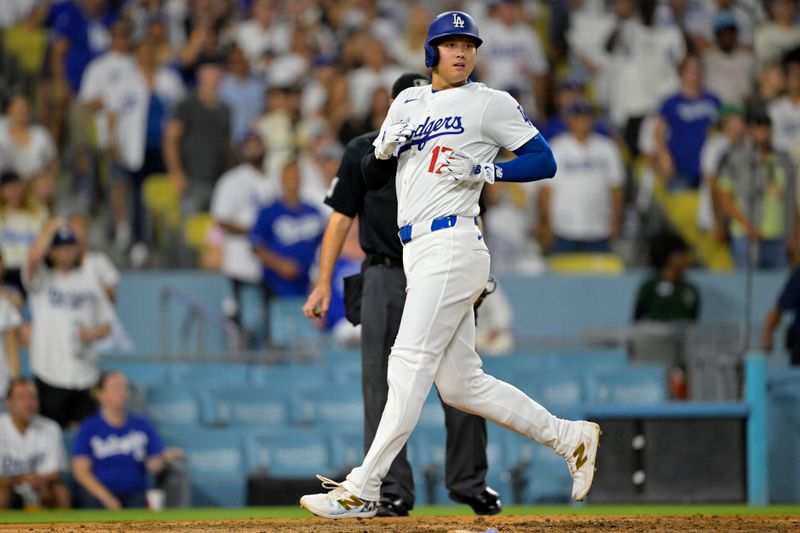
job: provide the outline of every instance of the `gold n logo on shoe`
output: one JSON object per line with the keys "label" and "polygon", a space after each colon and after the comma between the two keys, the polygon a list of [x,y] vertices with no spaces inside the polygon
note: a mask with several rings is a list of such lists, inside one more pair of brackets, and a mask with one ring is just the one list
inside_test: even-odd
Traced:
{"label": "gold n logo on shoe", "polygon": [[588,458],[585,454],[585,446],[582,442],[572,455],[577,458],[576,463],[576,469],[580,469],[584,465]]}
{"label": "gold n logo on shoe", "polygon": [[349,499],[342,498],[336,501],[348,511],[353,507],[357,507],[363,505],[363,501],[357,497],[352,494]]}

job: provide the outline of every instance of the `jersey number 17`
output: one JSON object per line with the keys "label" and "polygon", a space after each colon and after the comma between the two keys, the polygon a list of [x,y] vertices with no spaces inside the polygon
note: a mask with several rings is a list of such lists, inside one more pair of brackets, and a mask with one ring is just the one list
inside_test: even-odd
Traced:
{"label": "jersey number 17", "polygon": [[453,149],[449,147],[443,146],[435,146],[432,151],[430,163],[428,169],[428,173],[433,173],[437,175],[442,174],[446,163],[440,163],[437,168],[437,163],[440,155],[444,156],[446,154],[453,151]]}

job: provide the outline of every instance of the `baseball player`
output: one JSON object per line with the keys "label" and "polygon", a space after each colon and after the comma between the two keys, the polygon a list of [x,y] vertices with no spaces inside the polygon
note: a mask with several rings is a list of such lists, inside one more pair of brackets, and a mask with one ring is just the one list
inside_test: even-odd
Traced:
{"label": "baseball player", "polygon": [[[600,428],[596,423],[559,419],[516,388],[483,373],[476,349],[473,304],[487,284],[491,257],[476,222],[478,198],[485,181],[531,181],[553,177],[557,168],[550,148],[514,99],[506,93],[469,80],[482,39],[471,16],[454,10],[440,14],[431,22],[425,44],[426,65],[432,68],[432,86],[408,88],[397,96],[375,142],[375,157],[366,164],[365,173],[396,156],[399,237],[403,243],[403,263],[407,279],[407,296],[399,330],[388,363],[389,395],[376,434],[362,465],[352,470],[342,484],[318,475],[327,493],[302,496],[299,504],[315,514],[327,518],[373,517],[377,512],[382,480],[413,429],[432,385],[436,384],[443,401],[463,411],[476,414],[552,448],[566,460],[573,481],[572,498],[583,501],[592,485]],[[502,146],[519,156],[509,162],[494,164],[494,159]]]}
{"label": "baseball player", "polygon": [[[363,294],[361,300],[362,382],[365,417],[365,449],[369,448],[377,429],[388,394],[387,375],[388,357],[399,327],[405,299],[406,280],[402,262],[402,245],[397,236],[397,199],[393,182],[375,191],[368,191],[362,175],[361,160],[364,155],[374,158],[372,144],[379,132],[372,131],[355,138],[348,144],[334,184],[325,202],[334,209],[325,232],[320,253],[320,270],[317,282],[304,307],[304,314],[310,318],[328,313],[335,262],[355,217],[359,217],[360,244],[366,255],[363,265]],[[486,456],[486,424],[484,419],[461,411],[444,404],[447,433],[445,480],[451,496],[456,501],[470,505],[477,514],[486,515],[499,513],[502,507],[498,494],[486,485],[485,478],[488,468]],[[413,507],[415,498],[412,470],[403,447],[396,457],[383,481],[378,516],[406,516]],[[430,84],[430,79],[420,74],[408,73],[398,78],[391,89],[393,98],[408,87]],[[395,175],[397,159],[391,158],[386,176],[391,178]]]}

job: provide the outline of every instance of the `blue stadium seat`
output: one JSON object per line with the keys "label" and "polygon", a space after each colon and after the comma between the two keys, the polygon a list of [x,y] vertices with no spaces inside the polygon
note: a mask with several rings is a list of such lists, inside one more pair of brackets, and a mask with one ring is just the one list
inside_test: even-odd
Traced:
{"label": "blue stadium seat", "polygon": [[303,315],[302,308],[305,302],[305,298],[285,298],[274,298],[270,303],[270,340],[276,346],[285,348],[296,347],[318,347],[321,341],[320,331],[315,327],[314,323]]}
{"label": "blue stadium seat", "polygon": [[253,365],[249,371],[249,382],[260,387],[277,388],[283,390],[291,390],[321,388],[330,382],[328,373],[323,365],[301,365]]}
{"label": "blue stadium seat", "polygon": [[163,431],[162,436],[166,445],[182,447],[185,451],[192,484],[192,506],[197,507],[217,506],[240,507],[245,505],[245,485],[246,475],[242,444],[242,436],[239,430],[224,429],[208,430]]}
{"label": "blue stadium seat", "polygon": [[343,472],[347,472],[362,463],[364,458],[364,434],[362,428],[352,428],[347,430],[331,432],[331,458],[334,471]]}
{"label": "blue stadium seat", "polygon": [[530,452],[532,457],[529,467],[524,471],[527,482],[523,494],[521,503],[565,503],[570,500],[572,481],[565,460],[548,447],[529,441],[531,443]]}
{"label": "blue stadium seat", "polygon": [[228,425],[245,427],[253,429],[264,429],[286,427],[293,421],[299,408],[298,399],[292,392],[284,389],[235,385],[224,387],[217,387],[210,389],[209,393],[215,411],[207,418],[217,425]]}
{"label": "blue stadium seat", "polygon": [[271,477],[290,478],[314,477],[317,473],[329,476],[335,475],[331,459],[331,447],[328,436],[322,431],[311,429],[294,429],[290,431],[270,432],[247,432],[244,439],[246,472],[251,473],[265,473]]}
{"label": "blue stadium seat", "polygon": [[248,382],[249,370],[247,365],[238,363],[206,363],[195,362],[175,365],[170,367],[169,374],[170,381],[174,383],[195,385],[216,384],[224,385],[233,384],[239,384],[243,385]]}
{"label": "blue stadium seat", "polygon": [[138,386],[145,386],[165,384],[169,381],[169,376],[171,364],[167,362],[116,361],[111,357],[101,358],[101,367],[103,371],[110,371],[121,372],[128,378],[129,382]]}
{"label": "blue stadium seat", "polygon": [[594,404],[631,404],[635,405],[654,404],[666,401],[668,397],[666,372],[663,366],[659,365],[640,364],[612,371],[594,372],[587,379],[588,402]]}
{"label": "blue stadium seat", "polygon": [[[201,423],[201,403],[206,404],[211,400],[204,391],[194,391],[187,387],[179,387],[172,385],[161,385],[147,388],[146,399],[148,414],[158,427],[187,426],[196,426]],[[204,406],[203,412],[212,411]]]}
{"label": "blue stadium seat", "polygon": [[341,386],[337,387],[329,386],[325,388],[300,391],[302,409],[301,414],[301,420],[305,422],[328,428],[363,428],[364,416],[364,410],[361,386]]}

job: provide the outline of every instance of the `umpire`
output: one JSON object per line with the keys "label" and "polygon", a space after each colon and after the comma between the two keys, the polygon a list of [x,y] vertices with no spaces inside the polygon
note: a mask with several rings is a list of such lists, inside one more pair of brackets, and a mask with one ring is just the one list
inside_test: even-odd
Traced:
{"label": "umpire", "polygon": [[[362,341],[362,383],[365,413],[365,451],[369,447],[375,435],[388,395],[387,372],[389,354],[398,331],[405,301],[406,280],[402,262],[402,246],[398,236],[396,195],[393,178],[396,166],[382,170],[390,182],[378,190],[368,190],[361,169],[361,156],[373,150],[372,143],[379,131],[372,131],[353,139],[347,146],[337,176],[324,202],[335,210],[329,220],[321,245],[319,278],[303,309],[308,318],[325,316],[330,302],[332,274],[344,240],[356,216],[360,218],[359,239],[366,256],[362,267],[363,291],[361,299]],[[480,417],[462,412],[443,403],[447,433],[445,479],[451,499],[470,505],[477,515],[498,514],[502,508],[498,493],[486,485],[485,478],[488,468],[486,454],[486,421]],[[412,471],[404,447],[393,463],[382,484],[379,516],[407,516],[414,504],[414,489]],[[392,88],[392,99],[408,87],[430,84],[430,78],[410,72],[398,78]]]}

